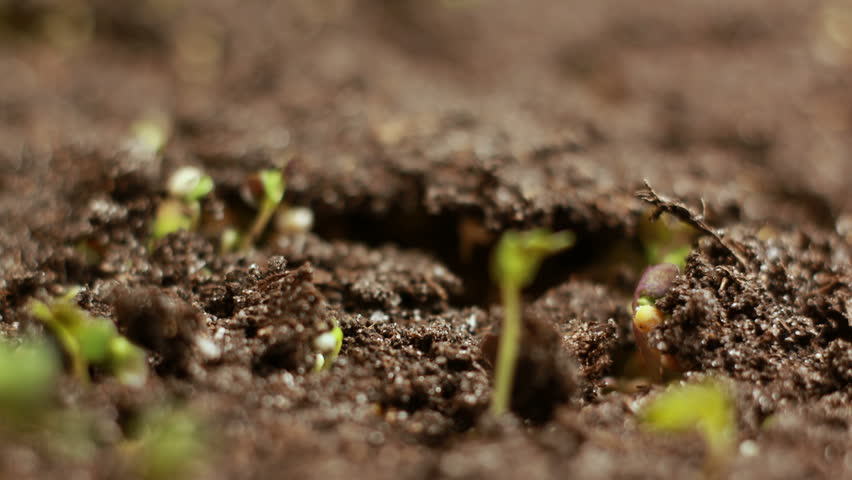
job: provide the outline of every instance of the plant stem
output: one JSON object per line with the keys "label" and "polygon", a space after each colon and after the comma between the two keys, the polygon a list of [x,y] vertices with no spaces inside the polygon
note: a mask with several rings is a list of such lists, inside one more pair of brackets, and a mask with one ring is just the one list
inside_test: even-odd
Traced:
{"label": "plant stem", "polygon": [[249,249],[257,238],[261,235],[276,209],[277,204],[271,203],[264,201],[262,206],[249,231],[243,237],[240,244],[240,250],[244,251]]}
{"label": "plant stem", "polygon": [[518,286],[508,282],[501,286],[501,294],[504,312],[504,316],[496,365],[496,371],[494,391],[490,408],[492,416],[500,416],[509,410],[514,378],[522,331],[521,326],[521,292]]}

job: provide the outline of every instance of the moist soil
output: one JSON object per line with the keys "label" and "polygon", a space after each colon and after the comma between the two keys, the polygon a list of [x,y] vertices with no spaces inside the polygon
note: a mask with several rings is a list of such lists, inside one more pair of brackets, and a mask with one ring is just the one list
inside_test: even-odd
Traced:
{"label": "moist soil", "polygon": [[[645,262],[637,228],[655,207],[636,195],[646,185],[709,228],[695,241],[684,272],[658,304],[669,316],[651,335],[651,344],[677,359],[684,380],[722,378],[735,392],[739,445],[715,476],[722,478],[852,478],[852,142],[852,11],[846,3],[760,0],[708,2],[422,1],[186,1],[0,1],[0,331],[13,340],[42,330],[25,306],[31,298],[48,298],[73,285],[83,287],[75,301],[87,311],[110,318],[127,337],[146,349],[153,373],[143,389],[129,388],[98,372],[88,387],[63,377],[56,402],[88,413],[100,433],[89,455],[59,454],[47,433],[6,431],[0,437],[0,471],[3,478],[124,478],[135,473],[125,456],[130,424],[154,405],[178,404],[204,419],[207,448],[191,461],[197,478],[707,478],[707,450],[698,435],[654,435],[641,428],[636,411],[664,387],[631,374],[636,349],[628,304]],[[575,231],[578,245],[546,262],[535,284],[525,292],[524,339],[510,416],[496,420],[487,414],[502,309],[488,274],[489,252],[503,230],[533,227]],[[309,207],[315,216],[312,233],[267,232],[249,252],[222,253],[219,246],[225,226],[246,227],[255,213],[240,192],[249,174],[286,164],[286,204]],[[149,231],[170,174],[183,165],[197,165],[215,179],[215,193],[203,200],[201,228],[151,242]],[[312,340],[338,322],[344,333],[342,350],[329,369],[315,373]],[[170,132],[165,149],[155,154],[132,143],[134,122],[164,117]]]}

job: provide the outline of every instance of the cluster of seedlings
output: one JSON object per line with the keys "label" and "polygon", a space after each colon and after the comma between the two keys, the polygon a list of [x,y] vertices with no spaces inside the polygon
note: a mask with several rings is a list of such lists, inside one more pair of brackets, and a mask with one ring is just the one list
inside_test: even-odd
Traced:
{"label": "cluster of seedlings", "polygon": [[[217,225],[221,252],[246,251],[250,249],[258,242],[273,220],[277,232],[284,234],[303,233],[309,231],[313,225],[313,212],[308,208],[290,206],[282,203],[286,187],[286,182],[281,169],[264,169],[246,177],[239,192],[244,203],[256,210],[256,215],[243,232],[237,224],[239,219],[234,219],[234,224]],[[168,180],[167,196],[158,207],[156,215],[150,229],[151,235],[151,244],[173,233],[180,231],[198,231],[202,225],[202,200],[213,192],[215,188],[214,180],[197,167],[188,166],[177,169]],[[227,215],[226,219],[232,219],[233,215]]]}
{"label": "cluster of seedlings", "polygon": [[[46,327],[59,350],[41,341],[26,341],[17,347],[0,341],[0,416],[31,424],[38,424],[44,412],[52,412],[51,397],[63,360],[73,377],[87,385],[93,376],[110,375],[131,388],[145,385],[149,367],[145,352],[120,334],[111,320],[90,315],[75,304],[76,289],[64,296],[47,301],[32,300],[30,314]],[[544,259],[574,246],[575,234],[536,229],[527,231],[506,231],[493,249],[491,275],[499,290],[504,315],[494,371],[494,386],[489,413],[496,418],[510,411],[524,324],[521,291],[533,282]],[[689,225],[666,216],[662,221],[647,217],[638,231],[648,265],[636,286],[630,308],[636,345],[644,365],[644,375],[657,382],[678,377],[678,360],[665,354],[649,342],[649,333],[666,321],[666,315],[655,303],[667,294],[684,267],[698,232]],[[650,431],[665,432],[688,430],[700,432],[708,446],[707,471],[711,474],[723,466],[736,438],[735,414],[728,390],[716,382],[677,385],[648,401],[638,417]],[[159,408],[137,424],[135,437],[124,447],[136,472],[146,479],[170,478],[187,473],[186,459],[197,458],[203,448],[198,421],[186,412]],[[255,209],[256,215],[250,223],[225,225],[219,232],[222,252],[250,250],[261,238],[274,218],[278,230],[285,233],[304,232],[312,228],[313,218],[310,210],[282,205],[286,184],[282,169],[267,169],[247,176],[239,193],[245,203]],[[202,202],[216,190],[212,177],[195,167],[184,167],[173,172],[167,183],[167,196],[160,203],[150,228],[150,247],[177,231],[198,231],[204,223]],[[313,366],[305,369],[320,372],[331,368],[343,345],[343,331],[335,322],[317,336],[302,343],[312,354]],[[137,135],[150,151],[160,151],[164,141],[154,131]],[[282,311],[293,306],[272,305]]]}
{"label": "cluster of seedlings", "polygon": [[45,337],[26,337],[15,343],[7,339],[0,339],[0,432],[14,435],[20,441],[43,446],[50,455],[77,460],[93,458],[99,449],[107,445],[115,449],[121,464],[116,466],[120,471],[148,480],[162,480],[170,478],[188,478],[199,459],[203,459],[207,448],[201,420],[186,410],[162,405],[138,414],[131,429],[123,436],[105,438],[99,432],[103,430],[94,411],[60,404],[59,380],[65,364],[82,389],[89,387],[93,371],[111,375],[130,388],[139,389],[144,386],[147,375],[146,353],[118,333],[110,320],[91,316],[73,303],[73,291],[68,295],[45,302],[31,301],[30,313],[47,328],[49,335]]}
{"label": "cluster of seedlings", "polygon": [[[639,232],[649,266],[644,270],[635,289],[631,307],[633,332],[643,366],[641,372],[654,383],[677,379],[681,371],[676,358],[660,352],[649,340],[649,333],[666,320],[666,314],[655,303],[667,294],[684,267],[697,235],[696,229],[667,215],[658,223],[647,217]],[[571,232],[553,233],[540,229],[523,232],[506,232],[498,242],[493,254],[492,277],[499,287],[503,306],[503,318],[490,414],[497,417],[509,411],[516,363],[519,353],[522,327],[521,289],[531,284],[544,258],[573,246],[575,239]],[[721,474],[731,457],[737,436],[735,408],[729,388],[713,378],[696,383],[676,381],[660,394],[651,397],[639,411],[638,419],[648,432],[661,433],[696,432],[703,438],[708,450],[705,465],[706,478],[715,478]]]}

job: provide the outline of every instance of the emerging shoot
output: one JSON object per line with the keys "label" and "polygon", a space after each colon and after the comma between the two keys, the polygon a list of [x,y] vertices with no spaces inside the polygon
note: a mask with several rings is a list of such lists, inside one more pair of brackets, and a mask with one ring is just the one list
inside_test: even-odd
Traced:
{"label": "emerging shoot", "polygon": [[666,294],[671,287],[680,270],[676,265],[665,263],[648,267],[644,272],[634,293],[634,300],[632,306],[634,315],[633,320],[633,331],[637,345],[650,375],[656,380],[661,379],[664,370],[674,371],[678,370],[676,360],[671,356],[663,354],[649,343],[648,336],[650,332],[665,321],[665,314],[655,306],[655,302]]}
{"label": "emerging shoot", "polygon": [[322,371],[330,369],[334,361],[337,357],[341,349],[343,340],[343,331],[339,326],[335,326],[334,328],[320,335],[314,339],[313,344],[314,349],[317,353],[314,368],[315,371]]}
{"label": "emerging shoot", "polygon": [[168,182],[169,197],[162,202],[158,208],[152,231],[152,240],[158,240],[172,233],[183,230],[194,230],[198,228],[201,215],[201,205],[200,201],[214,189],[214,184],[212,178],[206,175],[199,169],[195,167],[182,167],[174,172]]}
{"label": "emerging shoot", "polygon": [[638,235],[645,250],[646,257],[648,264],[670,263],[676,265],[682,269],[685,268],[686,260],[692,249],[692,243],[698,234],[698,231],[689,225],[667,214],[663,214],[655,221],[648,217],[643,217],[639,224]]}
{"label": "emerging shoot", "polygon": [[497,358],[494,391],[490,409],[492,414],[496,416],[501,415],[509,409],[516,365],[520,346],[522,329],[521,290],[532,283],[542,262],[545,258],[570,247],[575,243],[575,236],[569,231],[553,233],[543,229],[536,229],[531,231],[521,232],[509,231],[503,234],[496,248],[492,262],[492,278],[499,285],[504,312],[504,317]]}
{"label": "emerging shoot", "polygon": [[258,214],[248,232],[242,238],[240,242],[240,250],[247,250],[262,234],[282,200],[286,186],[282,171],[277,169],[269,169],[261,171],[249,178],[243,189],[243,197],[251,204],[257,206]]}
{"label": "emerging shoot", "polygon": [[196,417],[188,411],[160,408],[145,415],[135,427],[135,434],[139,436],[127,449],[133,469],[140,478],[147,480],[161,480],[187,478],[195,478],[198,468],[203,461],[208,450],[202,425]]}
{"label": "emerging shoot", "polygon": [[109,319],[92,316],[77,306],[73,300],[76,290],[71,290],[68,294],[46,303],[36,300],[30,301],[30,313],[48,328],[68,357],[72,375],[82,382],[89,382],[89,366],[96,366],[117,377],[122,383],[132,386],[141,386],[147,378],[147,365],[144,351],[119,334],[114,325]]}
{"label": "emerging shoot", "polygon": [[60,368],[58,356],[45,342],[27,341],[16,347],[5,339],[0,339],[0,420],[1,424],[24,424],[34,420],[43,413],[48,406],[51,394],[55,387]]}
{"label": "emerging shoot", "polygon": [[712,476],[726,461],[733,451],[737,435],[735,407],[728,391],[719,382],[708,381],[698,384],[690,384],[672,387],[654,398],[641,410],[640,417],[645,427],[654,432],[680,432],[694,430],[702,436],[707,445],[709,453],[706,465],[708,473]]}

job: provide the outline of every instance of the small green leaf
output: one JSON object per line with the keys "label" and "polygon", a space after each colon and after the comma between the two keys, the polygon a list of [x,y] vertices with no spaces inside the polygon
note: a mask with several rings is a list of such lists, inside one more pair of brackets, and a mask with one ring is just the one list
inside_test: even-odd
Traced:
{"label": "small green leaf", "polygon": [[500,284],[510,283],[522,288],[530,284],[533,280],[543,260],[547,257],[557,253],[574,245],[576,236],[571,232],[567,231],[552,233],[544,229],[536,229],[523,232],[507,231],[501,238],[496,248],[492,264],[492,277]]}
{"label": "small green leaf", "polygon": [[0,339],[0,417],[9,422],[21,420],[37,415],[47,404],[55,387],[60,368],[59,359],[53,349],[44,342],[26,341],[17,348],[4,339]]}
{"label": "small green leaf", "polygon": [[79,343],[81,353],[89,363],[98,364],[106,361],[109,353],[110,340],[117,335],[116,329],[112,323],[108,321],[101,321],[99,322],[93,322],[80,327],[75,333]]}
{"label": "small green leaf", "polygon": [[148,480],[162,480],[178,478],[195,478],[194,471],[204,460],[208,449],[202,424],[194,415],[187,411],[161,408],[150,412],[144,416],[134,429],[138,439],[129,451],[134,469],[139,477]]}
{"label": "small green leaf", "polygon": [[214,183],[212,177],[206,175],[201,178],[193,189],[189,191],[186,197],[186,201],[195,202],[203,198],[213,191],[214,187]]}
{"label": "small green leaf", "polygon": [[147,364],[144,351],[122,336],[116,336],[111,339],[109,346],[108,364],[112,372],[120,381],[126,385],[137,387],[141,386],[146,382],[148,371]]}
{"label": "small green leaf", "polygon": [[172,233],[183,230],[190,230],[192,226],[192,219],[187,210],[186,205],[179,201],[174,199],[166,199],[158,208],[151,235],[154,240],[158,240]]}
{"label": "small green leaf", "polygon": [[698,431],[704,438],[714,456],[725,456],[732,448],[736,440],[736,424],[734,404],[727,390],[719,383],[712,381],[708,382],[671,387],[653,399],[643,408],[640,417],[645,426],[653,431],[664,432],[679,432],[691,430]]}
{"label": "small green leaf", "polygon": [[265,198],[265,202],[272,205],[277,205],[282,201],[285,189],[285,184],[282,171],[281,170],[275,169],[270,169],[266,170],[262,170],[259,174],[260,179],[263,186]]}

